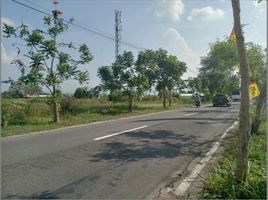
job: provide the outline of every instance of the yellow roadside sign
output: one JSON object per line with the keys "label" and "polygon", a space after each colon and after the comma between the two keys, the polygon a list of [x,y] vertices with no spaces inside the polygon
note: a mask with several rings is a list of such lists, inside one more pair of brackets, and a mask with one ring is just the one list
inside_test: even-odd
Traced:
{"label": "yellow roadside sign", "polygon": [[249,87],[249,96],[250,98],[254,98],[260,95],[260,93],[258,87],[256,83],[251,83]]}

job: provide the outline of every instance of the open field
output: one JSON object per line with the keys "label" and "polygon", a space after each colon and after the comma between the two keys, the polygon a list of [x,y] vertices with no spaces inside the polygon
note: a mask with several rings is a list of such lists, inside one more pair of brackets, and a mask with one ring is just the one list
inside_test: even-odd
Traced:
{"label": "open field", "polygon": [[[98,121],[109,120],[124,117],[156,112],[164,111],[161,101],[149,101],[135,102],[132,113],[128,113],[128,107],[127,103],[112,103],[106,100],[77,99],[71,98],[67,98],[61,102],[60,119],[60,123],[52,123],[52,115],[51,108],[49,105],[48,100],[44,99],[2,99],[2,123],[5,122],[7,126],[2,128],[1,134],[3,137],[8,136],[38,131],[47,130],[81,124],[85,124]],[[190,104],[186,102],[177,101],[173,102],[172,106],[165,109],[176,109]]]}

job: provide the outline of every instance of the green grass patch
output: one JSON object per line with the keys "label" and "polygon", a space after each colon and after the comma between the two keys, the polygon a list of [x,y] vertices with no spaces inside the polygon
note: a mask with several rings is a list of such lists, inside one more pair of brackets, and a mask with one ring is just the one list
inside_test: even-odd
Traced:
{"label": "green grass patch", "polygon": [[212,171],[209,177],[205,181],[205,186],[201,194],[200,198],[205,199],[266,199],[266,182],[267,178],[266,169],[266,148],[267,144],[266,139],[266,124],[264,119],[261,125],[261,135],[255,135],[251,136],[249,144],[249,167],[247,181],[242,184],[237,184],[234,175],[236,167],[237,147],[235,142],[230,149],[226,149],[226,154],[224,158]]}
{"label": "green grass patch", "polygon": [[[158,101],[148,102],[150,101],[142,102],[136,102],[133,107],[133,112],[129,113],[127,103],[120,103],[112,104],[111,102],[102,100],[80,99],[79,100],[67,99],[64,103],[64,109],[61,109],[60,119],[60,123],[53,123],[51,109],[45,100],[31,100],[27,99],[21,100],[5,100],[2,104],[5,110],[5,114],[8,121],[7,127],[2,127],[1,134],[2,137],[40,131],[53,129],[94,122],[108,120],[137,115],[174,109],[186,106],[186,104],[179,102],[174,102],[172,106],[165,109],[163,109],[162,102]],[[16,123],[16,120],[21,123]]]}

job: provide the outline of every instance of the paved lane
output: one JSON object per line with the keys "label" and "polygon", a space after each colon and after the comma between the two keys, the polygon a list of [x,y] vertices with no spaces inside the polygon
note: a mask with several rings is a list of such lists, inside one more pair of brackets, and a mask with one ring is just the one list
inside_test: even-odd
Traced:
{"label": "paved lane", "polygon": [[168,181],[174,171],[186,169],[189,163],[198,156],[204,155],[220,136],[238,116],[238,104],[229,108],[225,107],[213,108],[214,107],[190,108],[147,115],[71,128],[24,136],[6,138],[2,139],[2,198],[39,198],[88,199],[111,198],[115,199],[145,198],[161,183]]}

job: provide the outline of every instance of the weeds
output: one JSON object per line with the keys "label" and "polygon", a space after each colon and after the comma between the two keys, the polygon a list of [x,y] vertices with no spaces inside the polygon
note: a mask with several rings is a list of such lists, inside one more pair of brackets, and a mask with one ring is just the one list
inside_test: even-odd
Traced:
{"label": "weeds", "polygon": [[229,150],[227,150],[226,156],[222,162],[215,168],[207,179],[203,190],[201,194],[201,199],[266,199],[266,181],[267,177],[266,172],[266,134],[265,119],[261,125],[261,135],[253,135],[250,140],[249,147],[249,170],[247,180],[246,182],[238,184],[235,179],[234,173],[236,168],[237,145],[233,145]]}
{"label": "weeds", "polygon": [[[112,119],[160,111],[163,111],[162,102],[158,101],[148,102],[137,102],[133,107],[133,112],[129,114],[127,103],[112,103],[104,99],[76,99],[67,96],[62,98],[61,102],[61,114],[59,123],[51,123],[51,107],[46,99],[26,99],[16,100],[4,99],[2,102],[2,127],[1,136],[7,136],[25,133],[58,128],[68,126]],[[174,103],[170,109],[178,108],[184,104],[181,103]]]}

